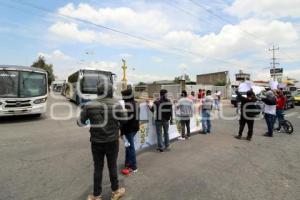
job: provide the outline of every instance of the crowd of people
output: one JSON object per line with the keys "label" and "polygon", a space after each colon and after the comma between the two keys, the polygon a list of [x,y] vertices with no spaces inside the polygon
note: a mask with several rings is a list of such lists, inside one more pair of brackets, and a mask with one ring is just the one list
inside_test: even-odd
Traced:
{"label": "crowd of people", "polygon": [[[281,89],[273,90],[267,89],[265,97],[261,99],[264,105],[259,105],[255,93],[251,90],[247,91],[246,96],[247,97],[243,97],[238,91],[236,93],[241,102],[241,106],[239,130],[238,134],[236,137],[237,139],[241,139],[244,128],[247,123],[248,129],[248,133],[246,139],[251,141],[253,133],[254,122],[258,115],[263,112],[267,127],[267,131],[263,136],[269,137],[273,137],[274,130],[280,132],[281,128],[281,123],[284,119],[284,111],[286,103],[286,97]],[[276,123],[278,120],[278,127],[274,127]]]}
{"label": "crowd of people", "polygon": [[[111,84],[106,85],[98,84],[97,89],[99,98],[96,99],[83,105],[78,124],[80,126],[90,126],[90,134],[91,148],[94,164],[94,187],[93,194],[88,196],[88,200],[102,200],[102,173],[106,156],[112,192],[111,200],[116,200],[121,198],[125,193],[125,188],[119,186],[118,175],[117,161],[119,149],[119,138],[122,137],[125,143],[125,163],[124,168],[120,172],[125,175],[138,172],[134,139],[139,129],[139,107],[135,99],[131,88],[122,91],[123,105],[113,97],[113,88]],[[213,93],[209,90],[200,89],[196,97],[194,90],[189,95],[184,89],[181,94],[181,98],[177,101],[172,102],[167,96],[168,90],[160,90],[159,98],[153,102],[147,101],[148,108],[153,113],[154,121],[157,137],[157,151],[162,152],[170,150],[169,126],[175,121],[173,117],[174,114],[179,123],[181,134],[180,140],[190,139],[191,134],[190,125],[191,119],[195,113],[201,117],[202,129],[202,134],[208,134],[212,132],[211,115],[212,109],[220,110],[221,92],[217,90]],[[275,91],[268,90],[265,98],[261,99],[264,103],[264,115],[267,125],[269,131],[264,135],[272,138],[274,127],[275,119],[283,120],[283,112],[286,99],[281,90]],[[248,126],[248,134],[246,140],[252,140],[254,123],[256,117],[260,112],[260,106],[258,106],[256,96],[251,89],[244,98],[238,91],[237,95],[241,102],[241,106],[240,125],[238,134],[236,138],[241,139],[244,128],[247,123]],[[280,131],[280,123],[276,129]]]}

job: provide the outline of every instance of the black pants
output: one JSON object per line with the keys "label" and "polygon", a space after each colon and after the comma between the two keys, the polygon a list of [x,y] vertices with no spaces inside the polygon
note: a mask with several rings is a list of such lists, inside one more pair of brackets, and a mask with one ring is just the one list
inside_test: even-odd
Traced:
{"label": "black pants", "polygon": [[185,126],[187,130],[187,137],[190,137],[190,120],[180,120],[181,128],[181,132],[183,139],[185,136]]}
{"label": "black pants", "polygon": [[248,133],[247,137],[250,138],[252,138],[253,132],[254,120],[252,119],[246,119],[242,116],[241,115],[240,123],[239,132],[239,136],[242,136],[243,131],[246,124],[247,124],[248,128]]}
{"label": "black pants", "polygon": [[94,163],[94,189],[93,196],[97,196],[101,195],[102,191],[102,176],[104,164],[104,158],[106,155],[111,185],[111,189],[114,191],[118,189],[119,188],[118,177],[117,164],[117,160],[119,149],[119,142],[117,139],[116,141],[107,143],[92,143],[91,145]]}

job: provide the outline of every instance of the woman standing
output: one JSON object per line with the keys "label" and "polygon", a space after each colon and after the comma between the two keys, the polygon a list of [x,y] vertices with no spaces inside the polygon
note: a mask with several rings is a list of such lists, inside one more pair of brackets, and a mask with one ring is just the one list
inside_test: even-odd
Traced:
{"label": "woman standing", "polygon": [[126,90],[122,91],[122,97],[125,103],[125,107],[127,115],[127,119],[123,124],[122,122],[121,134],[124,138],[124,135],[129,144],[127,145],[126,146],[125,169],[122,170],[122,173],[126,175],[132,172],[133,173],[137,172],[138,168],[137,169],[136,154],[134,141],[134,137],[139,130],[139,128],[138,109],[136,101],[134,99],[134,95],[131,88]]}
{"label": "woman standing", "polygon": [[276,120],[274,121],[278,120],[278,127],[275,129],[280,132],[281,126],[280,122],[284,120],[284,110],[286,102],[286,99],[282,91],[280,90],[278,90],[276,94]]}

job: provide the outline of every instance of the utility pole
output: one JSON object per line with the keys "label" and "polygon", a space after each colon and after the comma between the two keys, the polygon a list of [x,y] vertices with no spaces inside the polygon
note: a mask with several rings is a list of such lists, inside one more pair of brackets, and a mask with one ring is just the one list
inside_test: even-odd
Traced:
{"label": "utility pole", "polygon": [[277,58],[275,56],[275,51],[279,51],[279,47],[277,48],[275,48],[274,44],[272,49],[270,49],[268,50],[273,52],[272,53],[273,57],[272,55],[272,60],[271,64],[273,69],[273,79],[275,82],[276,78],[276,73],[275,68],[276,70],[276,65],[277,65],[281,64],[276,62]]}

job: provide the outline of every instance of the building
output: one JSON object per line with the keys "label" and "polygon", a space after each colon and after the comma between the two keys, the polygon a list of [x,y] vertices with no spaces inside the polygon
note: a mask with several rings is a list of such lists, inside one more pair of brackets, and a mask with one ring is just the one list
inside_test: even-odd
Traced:
{"label": "building", "polygon": [[250,74],[245,73],[244,74],[242,70],[240,70],[239,73],[235,74],[236,80],[237,81],[242,82],[251,80],[250,79]]}
{"label": "building", "polygon": [[227,71],[220,71],[222,72],[217,72],[213,73],[203,74],[197,75],[196,80],[197,84],[208,85],[226,85],[228,84],[229,76],[229,72]]}

